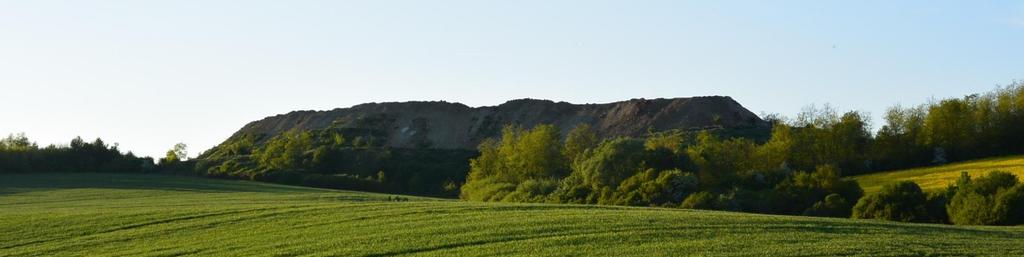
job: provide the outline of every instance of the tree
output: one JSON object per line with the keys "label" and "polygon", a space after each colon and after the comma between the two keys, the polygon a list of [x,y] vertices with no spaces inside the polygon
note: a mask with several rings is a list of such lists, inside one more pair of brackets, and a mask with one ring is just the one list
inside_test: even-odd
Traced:
{"label": "tree", "polygon": [[[550,188],[552,192],[557,182],[552,183],[548,180],[564,177],[568,172],[568,163],[563,155],[563,148],[557,128],[551,125],[538,125],[528,131],[519,126],[511,125],[503,129],[501,141],[485,140],[478,148],[482,154],[478,157],[470,160],[470,171],[466,182],[462,187],[461,198],[488,201],[501,201],[512,192],[529,193],[545,192],[545,190],[532,190],[536,188]],[[539,187],[523,188],[519,190],[521,184],[528,181]],[[532,195],[524,196],[516,193],[515,199],[538,199]]]}
{"label": "tree", "polygon": [[649,133],[644,143],[645,150],[649,151],[664,150],[674,154],[682,154],[685,149],[683,133],[678,131],[665,131],[667,132],[653,133]]}
{"label": "tree", "polygon": [[573,168],[573,175],[580,176],[583,184],[598,192],[602,190],[613,190],[624,180],[642,170],[643,154],[643,144],[641,141],[624,138],[615,139],[607,141],[598,146],[589,157],[579,162]]}
{"label": "tree", "polygon": [[971,151],[971,144],[974,140],[973,135],[975,135],[975,121],[972,115],[972,103],[973,97],[967,97],[963,99],[952,99],[942,100],[937,104],[930,106],[925,121],[925,132],[926,143],[933,147],[943,149],[946,154],[953,160],[961,160],[969,156]]}
{"label": "tree", "polygon": [[567,161],[571,162],[576,160],[583,155],[585,151],[594,148],[600,142],[597,136],[589,124],[581,123],[575,127],[567,134],[562,153]]}
{"label": "tree", "polygon": [[836,111],[827,105],[820,109],[813,105],[805,108],[799,115],[795,122],[790,125],[794,127],[789,136],[792,142],[790,150],[789,162],[796,170],[809,170],[821,165],[833,165],[848,173],[855,174],[867,170],[866,157],[867,148],[872,139],[868,123],[869,118],[866,114],[853,111],[838,115]]}
{"label": "tree", "polygon": [[313,145],[313,135],[308,131],[291,130],[281,134],[272,138],[261,148],[254,152],[253,156],[257,161],[260,167],[271,170],[286,171],[303,170],[307,168],[311,162],[306,162],[305,154],[309,151],[312,155]]}
{"label": "tree", "polygon": [[558,129],[552,125],[536,125],[532,130],[522,130],[517,137],[509,145],[503,145],[504,154],[512,166],[514,174],[522,178],[537,178],[560,177],[568,174],[568,167],[567,163],[562,155],[562,145],[560,135]]}
{"label": "tree", "polygon": [[38,146],[27,138],[24,133],[19,133],[17,134],[9,134],[6,138],[0,139],[0,151],[25,151],[34,150],[38,149]]}
{"label": "tree", "polygon": [[332,147],[337,148],[343,147],[346,142],[346,138],[340,133],[332,133],[331,135],[331,139]]}
{"label": "tree", "polygon": [[690,146],[686,150],[688,157],[698,168],[698,173],[702,188],[706,190],[729,188],[741,178],[756,175],[748,172],[753,170],[754,163],[753,159],[757,145],[751,140],[734,138],[726,140],[722,140],[704,130],[697,135],[696,143]]}
{"label": "tree", "polygon": [[254,136],[246,134],[234,139],[229,140],[223,143],[218,148],[223,148],[227,156],[217,156],[220,157],[234,156],[245,155],[250,155],[255,147],[255,140]]}
{"label": "tree", "polygon": [[911,167],[926,164],[932,159],[932,151],[922,143],[925,117],[927,113],[924,106],[905,108],[898,105],[887,109],[885,116],[886,124],[877,132],[872,149],[872,160],[875,164],[875,168],[884,170]]}
{"label": "tree", "polygon": [[833,164],[838,166],[842,170],[852,174],[857,174],[869,169],[865,162],[867,159],[865,154],[872,139],[870,131],[870,127],[867,122],[871,118],[866,114],[852,111],[843,114],[839,121],[830,128],[829,146],[827,152],[833,154],[828,163],[822,164]]}
{"label": "tree", "polygon": [[[628,138],[617,138],[610,140],[606,140],[592,150],[586,151],[584,155],[572,163],[570,175],[562,180],[553,194],[552,200],[560,202],[575,203],[627,204],[618,202],[617,188],[626,180],[646,170],[644,164],[646,155],[642,141]],[[637,178],[631,184],[642,184],[641,178]],[[653,170],[652,175],[645,178],[654,178]]]}
{"label": "tree", "polygon": [[[161,163],[175,163],[186,160],[188,158],[187,155],[188,154],[187,147],[184,143],[176,143],[171,149],[167,151],[165,157],[160,160]],[[100,140],[99,144],[103,144]]]}
{"label": "tree", "polygon": [[183,143],[178,143],[173,146],[173,147],[171,151],[176,157],[176,159],[181,160],[186,160],[188,157],[187,145]]}
{"label": "tree", "polygon": [[955,195],[950,200],[947,209],[950,221],[954,224],[961,225],[992,225],[1005,223],[1016,218],[1008,218],[1012,215],[1008,211],[1019,207],[1015,205],[1017,192],[1011,189],[1019,184],[1017,177],[1009,172],[995,171],[973,180],[968,175],[958,181]]}
{"label": "tree", "polygon": [[668,169],[673,169],[681,167],[688,161],[685,155],[686,146],[684,142],[683,132],[673,130],[673,131],[660,132],[658,133],[649,132],[644,142],[644,148],[648,155],[646,164],[650,167],[661,170]]}
{"label": "tree", "polygon": [[759,161],[755,163],[755,169],[761,170],[782,169],[787,168],[791,152],[793,147],[792,128],[784,124],[779,123],[774,125],[772,129],[772,133],[770,139],[765,143],[759,146],[756,151],[756,159]]}
{"label": "tree", "polygon": [[926,196],[918,185],[911,181],[902,181],[883,186],[879,192],[861,198],[853,208],[852,217],[859,219],[877,219],[910,222],[925,222],[931,220],[927,211],[927,201]]}

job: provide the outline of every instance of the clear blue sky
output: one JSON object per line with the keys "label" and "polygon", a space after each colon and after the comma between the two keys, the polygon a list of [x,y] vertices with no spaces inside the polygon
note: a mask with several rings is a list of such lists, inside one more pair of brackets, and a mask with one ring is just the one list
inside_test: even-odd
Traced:
{"label": "clear blue sky", "polygon": [[495,105],[511,99],[529,97],[581,103],[609,102],[627,99],[711,95],[729,95],[756,113],[794,114],[810,103],[831,103],[839,109],[870,111],[878,128],[880,112],[892,104],[916,105],[934,98],[954,97],[986,91],[1024,77],[1024,1],[412,1],[26,1],[0,0],[0,134],[23,132],[41,144],[66,143],[77,134],[87,139],[101,137],[142,155],[160,155],[178,141],[189,144],[193,155],[218,143],[249,121],[294,110],[322,110],[368,102],[419,100],[458,101],[472,106]]}

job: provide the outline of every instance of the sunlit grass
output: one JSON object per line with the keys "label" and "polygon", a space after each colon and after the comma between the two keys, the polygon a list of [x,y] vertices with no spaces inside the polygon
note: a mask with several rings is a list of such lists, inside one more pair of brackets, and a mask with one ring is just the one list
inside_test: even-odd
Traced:
{"label": "sunlit grass", "polygon": [[529,256],[670,256],[689,255],[788,256],[871,255],[876,256],[971,255],[1024,256],[1024,227],[963,227],[825,218],[817,218],[655,208],[567,205],[482,203],[409,197],[409,201],[391,201],[389,195],[315,189],[246,182],[146,175],[78,174],[46,174],[42,175],[0,175],[0,256],[99,256],[116,255],[149,256],[191,255],[201,256],[306,255],[362,256],[487,256],[506,255]]}
{"label": "sunlit grass", "polygon": [[910,180],[920,185],[923,190],[928,191],[935,191],[944,189],[951,183],[955,182],[962,172],[967,172],[972,177],[982,176],[992,171],[996,170],[1009,172],[1015,174],[1020,178],[1024,179],[1024,156],[1014,156],[1010,157],[993,158],[931,167],[894,171],[853,177],[860,183],[866,193],[877,192],[884,184],[900,181]]}

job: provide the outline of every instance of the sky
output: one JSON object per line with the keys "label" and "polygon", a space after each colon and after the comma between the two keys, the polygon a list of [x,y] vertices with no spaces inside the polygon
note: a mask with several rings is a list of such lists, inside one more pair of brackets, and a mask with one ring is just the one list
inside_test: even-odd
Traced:
{"label": "sky", "polygon": [[809,104],[830,104],[840,111],[857,110],[871,113],[876,129],[886,108],[896,104],[915,105],[938,99],[983,92],[1024,79],[1024,1],[455,1],[377,0],[353,1],[98,1],[0,0],[0,135],[22,132],[42,145],[67,143],[77,135],[90,140],[98,137],[140,155],[160,156],[176,142],[188,143],[192,156],[217,144],[250,121],[295,110],[327,110],[369,102],[441,100],[476,106],[497,105],[512,99],[532,98],[579,103],[603,103],[639,98],[663,98],[714,95],[729,95],[755,113],[777,113],[791,117]]}

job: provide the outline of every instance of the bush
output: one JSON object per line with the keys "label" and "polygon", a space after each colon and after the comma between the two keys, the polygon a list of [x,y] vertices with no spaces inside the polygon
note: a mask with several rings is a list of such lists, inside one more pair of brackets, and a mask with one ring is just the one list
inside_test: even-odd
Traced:
{"label": "bush", "polygon": [[[951,223],[959,225],[985,225],[1008,224],[1019,224],[1018,218],[1021,205],[1021,199],[1017,177],[1009,173],[998,171],[994,171],[983,177],[973,180],[965,174],[956,184],[956,193],[950,200],[947,210]],[[1018,213],[1009,213],[1013,210],[1018,210]]]}
{"label": "bush", "polygon": [[548,195],[557,189],[559,182],[557,179],[530,179],[520,183],[513,191],[501,199],[501,201],[508,202],[544,202],[548,200]]}
{"label": "bush", "polygon": [[958,193],[951,201],[947,209],[950,220],[953,224],[962,225],[988,225],[995,224],[999,221],[999,216],[995,209],[995,201],[994,197],[971,192]]}
{"label": "bush", "polygon": [[461,188],[460,198],[473,201],[500,201],[508,194],[516,190],[517,189],[517,185],[513,183],[501,181],[495,178],[482,178],[484,179],[469,180]]}
{"label": "bush", "polygon": [[884,185],[881,190],[874,194],[861,198],[854,207],[852,211],[852,217],[859,219],[875,219],[910,222],[925,222],[931,220],[928,214],[926,206],[927,202],[926,196],[921,189],[916,183],[909,181],[904,181],[893,184]]}
{"label": "bush", "polygon": [[999,195],[996,200],[996,209],[1003,215],[999,223],[1003,225],[1015,225],[1024,224],[1024,184],[1019,184]]}
{"label": "bush", "polygon": [[849,202],[845,198],[838,194],[830,194],[823,200],[816,203],[810,208],[804,211],[803,215],[810,216],[833,217],[849,217],[851,214],[851,210]]}
{"label": "bush", "polygon": [[642,141],[625,138],[619,138],[603,142],[598,146],[586,157],[579,160],[572,168],[574,175],[578,174],[582,180],[583,183],[591,186],[596,191],[606,187],[614,189],[616,187],[626,179],[636,174],[642,166],[644,154],[644,146]]}
{"label": "bush", "polygon": [[[654,183],[661,175],[656,171],[643,169],[644,146],[642,141],[624,138],[603,141],[596,148],[585,151],[571,165],[572,173],[564,179],[555,193],[554,200],[565,203],[627,204],[636,205],[643,205],[645,201],[638,190],[644,187],[660,187]],[[633,196],[625,196],[621,194],[636,194]],[[634,198],[635,200],[623,200],[623,198]],[[617,190],[620,186],[624,187],[621,192]]]}
{"label": "bush", "polygon": [[[858,199],[862,196],[863,192],[856,181],[842,179],[839,175],[839,171],[830,165],[819,166],[813,173],[801,172],[796,172],[791,177],[776,186],[777,193],[782,199],[773,206],[775,213],[788,214],[817,213],[815,215],[822,215],[820,211],[847,213],[842,216],[849,216],[850,201]],[[826,208],[825,197],[835,194],[842,198],[844,205],[840,206],[828,206],[829,210],[822,209],[810,210],[817,204],[823,204],[818,208]],[[837,198],[833,198],[831,204],[840,204]],[[843,211],[837,209],[848,209]]]}
{"label": "bush", "polygon": [[993,195],[1003,190],[1013,187],[1018,183],[1018,178],[1013,174],[1001,171],[993,171],[985,176],[977,178],[979,179],[969,181],[969,191],[985,195]]}
{"label": "bush", "polygon": [[[929,215],[931,219],[930,222],[935,223],[946,224],[950,224],[948,213],[946,207],[953,194],[946,192],[941,192],[929,194],[927,198],[926,208]],[[951,191],[954,193],[956,191]]]}
{"label": "bush", "polygon": [[657,172],[653,169],[649,169],[644,172],[639,173],[625,180],[618,186],[616,194],[616,204],[625,205],[643,206],[648,205],[663,205],[671,203],[678,203],[683,200],[686,195],[694,191],[698,185],[696,177],[691,173],[684,173],[678,170],[672,170]]}
{"label": "bush", "polygon": [[680,205],[680,208],[691,209],[708,209],[706,210],[714,209],[717,198],[711,193],[703,191],[689,195]]}
{"label": "bush", "polygon": [[575,204],[596,203],[587,198],[592,195],[592,191],[590,187],[582,183],[582,179],[575,174],[574,174],[561,180],[556,190],[552,193],[551,200],[556,203],[571,203]]}
{"label": "bush", "polygon": [[715,200],[713,204],[713,209],[717,210],[730,211],[741,211],[742,207],[740,204],[740,199],[737,199],[736,191],[731,191],[726,194],[719,194]]}

